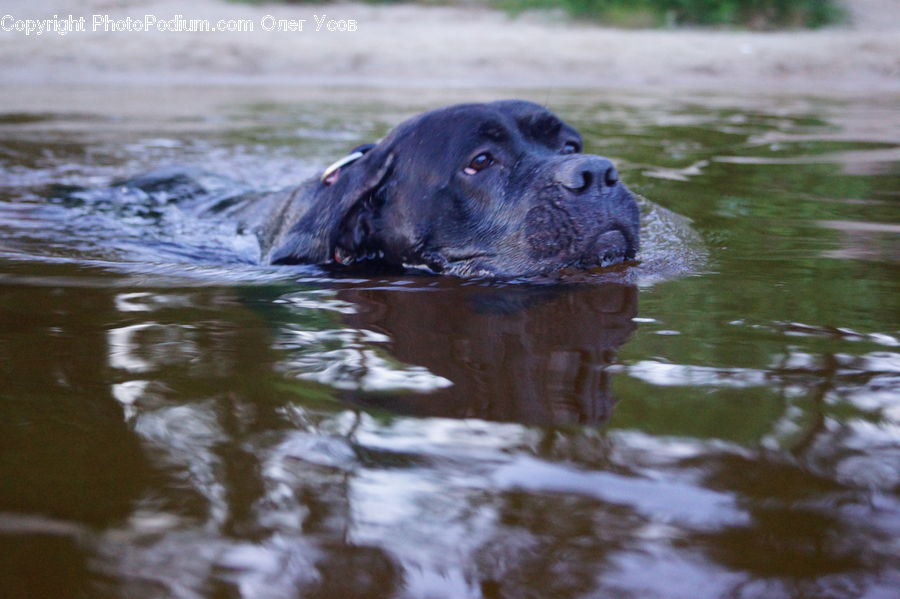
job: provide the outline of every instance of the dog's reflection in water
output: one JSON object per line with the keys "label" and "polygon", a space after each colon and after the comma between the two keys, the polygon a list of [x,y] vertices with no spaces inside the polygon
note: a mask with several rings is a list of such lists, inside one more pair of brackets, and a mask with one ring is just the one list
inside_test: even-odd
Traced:
{"label": "dog's reflection in water", "polygon": [[340,297],[359,306],[358,313],[346,317],[350,326],[380,332],[391,338],[390,353],[399,361],[422,366],[454,383],[425,397],[408,393],[380,394],[351,393],[348,399],[355,403],[413,415],[512,421],[530,424],[602,424],[610,418],[615,401],[611,392],[611,374],[606,370],[636,326],[633,320],[637,313],[637,290],[633,285],[607,284],[568,288],[515,285],[503,287],[460,286],[451,293],[445,289],[434,292],[403,292],[379,289],[341,291]]}

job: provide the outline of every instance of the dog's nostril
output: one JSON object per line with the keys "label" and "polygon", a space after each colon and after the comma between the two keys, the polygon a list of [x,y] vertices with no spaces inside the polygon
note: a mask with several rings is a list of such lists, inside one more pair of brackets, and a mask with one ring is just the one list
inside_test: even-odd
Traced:
{"label": "dog's nostril", "polygon": [[[577,170],[569,172],[557,177],[557,181],[565,188],[569,191],[579,193],[587,191],[597,180],[597,174],[592,170],[584,169],[586,170]],[[601,181],[603,180],[601,175]]]}
{"label": "dog's nostril", "polygon": [[583,191],[589,188],[593,184],[594,180],[594,174],[590,171],[585,170],[581,174],[581,184],[578,188],[573,188],[573,191]]}
{"label": "dog's nostril", "polygon": [[615,185],[619,180],[619,176],[617,171],[614,166],[610,165],[604,174],[604,182],[606,186],[611,187]]}

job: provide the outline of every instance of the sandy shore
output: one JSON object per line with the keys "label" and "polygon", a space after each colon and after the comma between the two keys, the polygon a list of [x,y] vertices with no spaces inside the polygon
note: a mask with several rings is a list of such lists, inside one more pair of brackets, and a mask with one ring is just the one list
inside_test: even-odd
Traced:
{"label": "sandy shore", "polygon": [[[254,5],[213,0],[90,0],[79,2],[60,0],[34,0],[3,11],[8,25],[24,19],[85,18],[87,31],[61,35],[52,32],[29,36],[17,31],[0,31],[0,81],[5,86],[24,83],[259,84],[301,84],[399,86],[593,87],[606,89],[705,90],[735,93],[777,92],[822,95],[900,93],[900,3],[896,0],[852,0],[855,24],[827,30],[767,33],[687,30],[624,31],[566,21],[559,15],[535,13],[516,18],[478,6],[428,7],[405,5]],[[228,32],[91,31],[93,15],[108,16],[111,21],[157,17],[160,21],[208,19],[214,26],[219,19],[242,20],[253,24],[254,31]],[[283,32],[263,30],[280,19],[304,20],[303,31]],[[356,31],[328,31],[327,21],[353,21]],[[327,15],[319,32],[315,20]]]}

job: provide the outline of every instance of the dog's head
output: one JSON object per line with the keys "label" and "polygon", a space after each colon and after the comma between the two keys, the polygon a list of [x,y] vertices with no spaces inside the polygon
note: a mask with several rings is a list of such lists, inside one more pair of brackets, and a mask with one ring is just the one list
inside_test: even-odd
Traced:
{"label": "dog's head", "polygon": [[351,264],[371,260],[459,276],[517,277],[544,274],[568,267],[585,268],[608,265],[634,258],[639,242],[639,210],[609,159],[584,153],[579,133],[543,107],[529,102],[511,100],[482,104],[463,104],[428,112],[402,123],[377,145],[361,148],[356,160],[330,170],[314,188],[311,208],[291,229],[284,242],[271,253],[271,263]]}

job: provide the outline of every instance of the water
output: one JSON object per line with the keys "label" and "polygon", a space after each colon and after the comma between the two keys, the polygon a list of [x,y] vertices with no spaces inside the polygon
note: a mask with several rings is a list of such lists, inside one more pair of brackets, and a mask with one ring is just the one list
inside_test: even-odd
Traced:
{"label": "water", "polygon": [[[248,89],[35,88],[4,97],[0,125],[0,592],[3,597],[893,597],[900,586],[900,143],[900,113],[895,99],[653,97],[587,92],[513,92]],[[220,171],[257,190],[300,182],[352,146],[377,138],[405,116],[449,102],[511,95],[545,102],[584,133],[588,150],[614,157],[625,181],[652,201],[691,219],[700,242],[663,211],[652,209],[651,250],[634,279],[615,271],[560,281],[487,283],[415,276],[333,278],[313,268],[263,268],[250,263],[247,244],[223,223],[193,221],[160,197],[124,203],[70,200],[73,187],[97,187],[168,163]]]}

